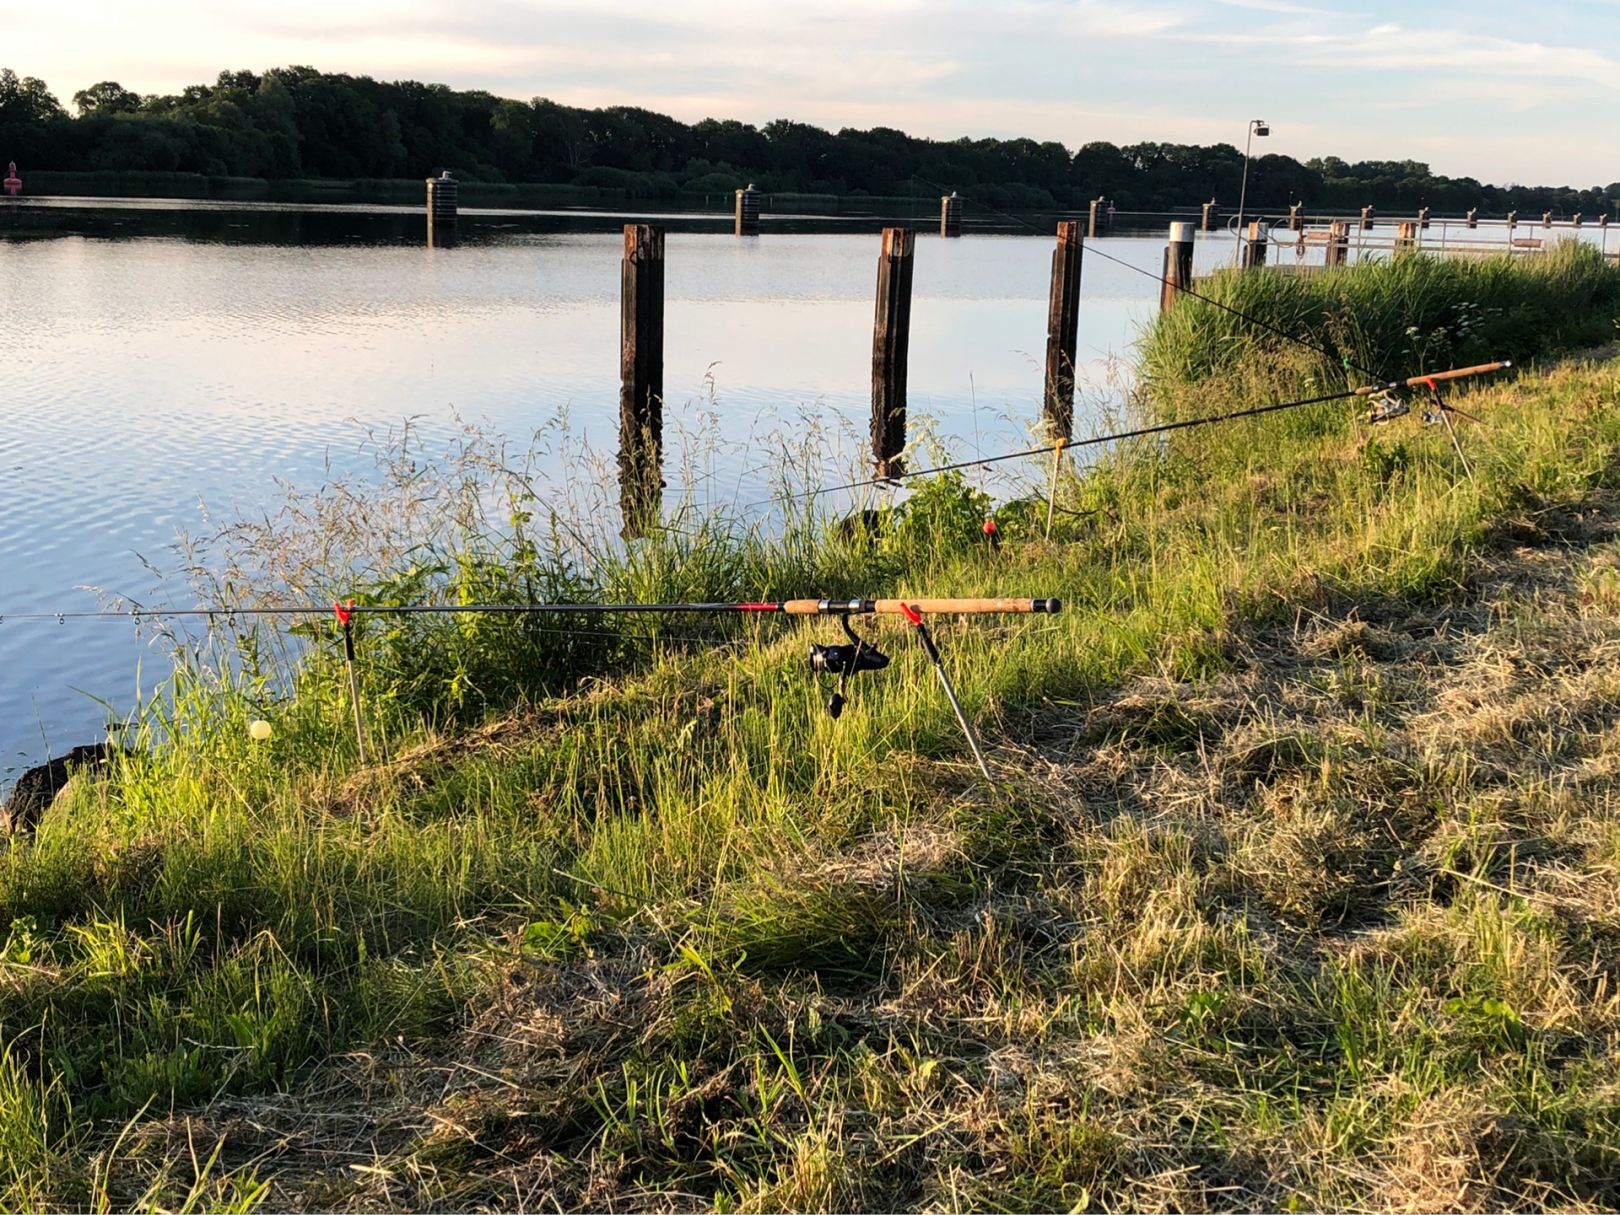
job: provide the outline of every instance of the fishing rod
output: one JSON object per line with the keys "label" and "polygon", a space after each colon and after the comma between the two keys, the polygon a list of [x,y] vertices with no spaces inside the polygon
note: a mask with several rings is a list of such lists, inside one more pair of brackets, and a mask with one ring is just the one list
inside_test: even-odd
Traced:
{"label": "fishing rod", "polygon": [[334,615],[341,628],[346,673],[360,761],[365,763],[366,750],[354,625],[356,616],[465,615],[677,614],[835,616],[849,643],[810,644],[807,666],[815,676],[836,675],[836,684],[824,706],[835,720],[846,706],[849,681],[860,673],[886,669],[892,660],[869,640],[856,633],[850,622],[856,616],[897,615],[909,621],[938,677],[980,771],[987,781],[994,782],[977,736],[966,714],[923,615],[1058,614],[1062,603],[1057,597],[995,598],[915,597],[911,598],[839,599],[825,597],[764,601],[644,603],[579,602],[504,604],[358,604],[351,599],[326,606],[305,604],[159,609],[139,608],[68,612],[0,613],[0,624],[6,620],[192,618],[300,617]]}
{"label": "fishing rod", "polygon": [[[1334,393],[1256,406],[1215,415],[1161,423],[1080,439],[1059,439],[1052,443],[988,457],[959,461],[884,477],[873,478],[782,494],[775,498],[747,504],[746,508],[875,486],[898,486],[919,478],[991,464],[1227,422],[1331,402],[1371,396],[1386,398],[1417,388],[1477,376],[1512,368],[1512,360],[1501,361],[1388,381],[1382,381]],[[1461,412],[1435,396],[1444,415]],[[1389,420],[1375,409],[1370,422]]]}
{"label": "fishing rod", "polygon": [[[336,609],[351,615],[482,614],[685,614],[908,615],[908,608],[922,613],[955,615],[1057,613],[1062,605],[1055,598],[924,598],[847,599],[805,598],[778,601],[641,603],[559,602],[390,605],[347,603]],[[182,608],[132,608],[52,612],[0,612],[0,624],[8,620],[125,619],[202,617],[323,616],[334,612],[336,605],[293,604],[283,605]]]}

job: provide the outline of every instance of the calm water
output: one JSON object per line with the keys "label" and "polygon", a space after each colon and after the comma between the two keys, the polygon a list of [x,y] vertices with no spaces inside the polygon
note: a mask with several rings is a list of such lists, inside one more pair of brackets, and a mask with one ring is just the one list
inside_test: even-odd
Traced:
{"label": "calm water", "polygon": [[[183,582],[163,586],[148,565],[173,569],[176,534],[280,500],[282,483],[313,487],[335,472],[373,468],[364,435],[414,418],[429,442],[450,437],[463,420],[522,442],[566,411],[573,435],[608,456],[616,449],[620,215],[464,213],[459,248],[426,249],[416,209],[255,207],[97,201],[0,207],[0,378],[6,405],[0,443],[0,614],[95,608],[98,588],[148,603],[191,604]],[[877,236],[846,221],[767,228],[761,239],[735,240],[716,217],[667,217],[666,388],[669,468],[680,467],[683,430],[708,413],[725,440],[703,494],[712,501],[741,504],[762,496],[776,432],[802,433],[806,416],[847,434],[842,448],[825,452],[831,480],[861,463],[870,392],[870,345]],[[916,253],[909,391],[912,416],[926,415],[958,457],[1025,446],[1039,407],[1052,237],[974,233],[956,241],[922,236]],[[40,622],[0,620],[0,776],[99,735],[107,702],[121,711],[162,672],[163,661],[122,622]],[[1156,302],[1156,282],[1092,255],[1083,266],[1080,418],[1113,400],[1120,361]],[[1109,238],[1102,250],[1157,274],[1163,235]],[[1231,256],[1225,234],[1198,245],[1201,271]]]}

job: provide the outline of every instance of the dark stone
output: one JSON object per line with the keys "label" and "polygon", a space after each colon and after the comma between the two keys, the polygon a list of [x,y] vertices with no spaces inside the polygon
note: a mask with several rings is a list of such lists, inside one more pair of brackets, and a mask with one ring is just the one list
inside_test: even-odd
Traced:
{"label": "dark stone", "polygon": [[862,509],[839,521],[835,526],[835,533],[840,540],[846,543],[852,543],[876,538],[885,530],[887,523],[886,512],[870,509]]}
{"label": "dark stone", "polygon": [[14,833],[33,830],[60,790],[66,785],[74,770],[90,767],[102,773],[115,747],[108,742],[75,747],[64,755],[22,773],[4,803],[0,805],[0,833]]}

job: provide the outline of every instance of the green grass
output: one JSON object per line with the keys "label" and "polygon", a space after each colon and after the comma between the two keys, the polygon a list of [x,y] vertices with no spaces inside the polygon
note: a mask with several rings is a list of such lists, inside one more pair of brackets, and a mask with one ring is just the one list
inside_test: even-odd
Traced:
{"label": "green grass", "polygon": [[[898,625],[873,626],[895,664],[858,682],[842,720],[827,719],[802,655],[825,625],[563,621],[585,635],[496,620],[371,622],[361,637],[371,766],[359,766],[331,631],[232,638],[236,662],[198,661],[132,725],[138,751],[100,784],[79,783],[0,859],[0,1207],[125,1208],[588,1206],[736,1209],[1208,1207],[1611,1208],[1620,1202],[1620,928],[1612,910],[1620,876],[1617,479],[1620,373],[1613,364],[1536,371],[1468,394],[1470,483],[1442,431],[1261,419],[1119,450],[1061,483],[1052,540],[1009,510],[997,550],[979,532],[983,505],[961,481],[938,479],[873,538],[847,539],[813,515],[764,533],[716,517],[624,552],[578,521],[546,515],[521,477],[411,476],[420,507],[404,511],[386,479],[373,497],[296,503],[274,531],[241,533],[220,585],[329,594],[322,570],[353,569],[365,598],[580,596],[719,599],[801,593],[1055,594],[1059,617],[938,625],[941,646],[1003,782],[983,787],[923,657]],[[1237,373],[1216,369],[1199,382],[1219,398]],[[256,716],[276,724],[269,744],[247,738]]]}
{"label": "green grass", "polygon": [[[1281,397],[1313,395],[1381,380],[1506,359],[1523,363],[1547,353],[1614,341],[1614,318],[1620,311],[1620,276],[1592,246],[1567,240],[1539,257],[1450,257],[1409,256],[1367,260],[1331,273],[1295,274],[1279,268],[1252,272],[1224,271],[1195,285],[1203,299],[1185,297],[1147,333],[1141,349],[1142,375],[1153,388],[1157,409],[1170,416],[1195,416],[1212,379],[1229,378],[1246,389],[1258,382]],[[1242,318],[1255,317],[1273,327],[1268,331]],[[1279,332],[1301,339],[1303,346],[1278,336]],[[1316,417],[1342,417],[1342,411],[1328,411]]]}

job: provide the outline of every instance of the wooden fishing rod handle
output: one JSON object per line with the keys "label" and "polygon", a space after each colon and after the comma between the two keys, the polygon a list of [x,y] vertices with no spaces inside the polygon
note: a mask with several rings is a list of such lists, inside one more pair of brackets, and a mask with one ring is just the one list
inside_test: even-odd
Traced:
{"label": "wooden fishing rod handle", "polygon": [[904,600],[891,598],[874,600],[832,600],[802,599],[785,601],[782,605],[784,613],[796,615],[847,614],[906,614],[902,603],[922,613],[941,614],[1023,614],[1035,613],[1056,614],[1061,610],[1061,601],[1055,598],[917,598]]}
{"label": "wooden fishing rod handle", "polygon": [[1370,395],[1394,386],[1411,387],[1421,387],[1432,381],[1436,382],[1453,380],[1491,373],[1513,367],[1511,360],[1502,361],[1416,376],[1403,380],[1382,384],[1366,386],[1357,390],[1358,395]]}

